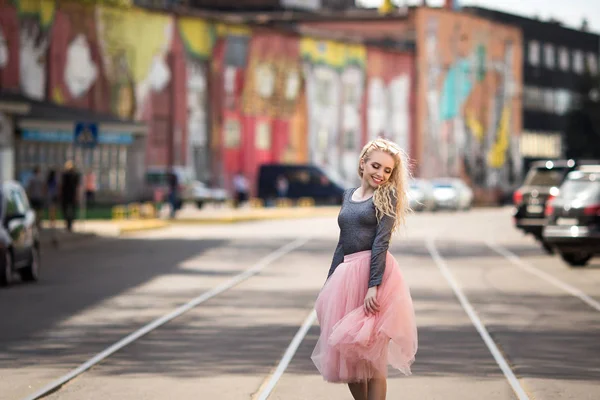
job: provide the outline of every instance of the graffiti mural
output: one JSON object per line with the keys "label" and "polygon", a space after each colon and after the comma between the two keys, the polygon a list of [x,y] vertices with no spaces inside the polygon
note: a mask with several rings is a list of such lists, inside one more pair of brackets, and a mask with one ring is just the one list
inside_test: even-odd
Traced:
{"label": "graffiti mural", "polygon": [[318,40],[306,37],[301,39],[301,51],[306,89],[308,112],[308,129],[309,151],[312,162],[322,166],[335,178],[349,185],[356,181],[355,162],[363,139],[360,134],[360,117],[365,81],[366,50],[364,46],[331,41]]}
{"label": "graffiti mural", "polygon": [[19,14],[19,63],[20,67],[19,71],[20,87],[24,95],[37,100],[43,100],[46,96],[46,83],[47,53],[49,42],[49,33],[54,19],[55,5],[54,1],[50,0],[30,1],[32,0],[20,0],[15,3]]}
{"label": "graffiti mural", "polygon": [[248,132],[255,134],[255,147],[259,155],[254,161],[256,169],[261,162],[292,162],[297,161],[297,155],[303,152],[298,145],[305,142],[303,134],[294,129],[290,121],[296,110],[302,87],[302,79],[300,71],[299,42],[297,37],[284,35],[266,31],[253,34],[248,61],[248,71],[244,89],[243,110],[246,117]]}
{"label": "graffiti mural", "polygon": [[102,58],[110,85],[111,101],[111,110],[120,117],[141,119],[147,111],[146,107],[149,93],[163,90],[171,80],[171,71],[168,64],[167,56],[171,43],[173,31],[173,19],[171,15],[154,13],[139,9],[118,9],[107,7],[96,7],[96,24],[102,52]]}
{"label": "graffiti mural", "polygon": [[178,18],[177,23],[177,30],[184,49],[185,64],[187,113],[186,117],[187,139],[187,164],[194,177],[202,181],[208,181],[210,177],[210,164],[208,136],[208,118],[207,111],[208,101],[207,62],[211,55],[214,42],[214,27],[206,21],[196,18]]}
{"label": "graffiti mural", "polygon": [[516,147],[521,126],[519,88],[521,80],[520,63],[521,36],[519,30],[471,16],[447,12],[442,10],[418,9],[417,26],[420,41],[418,59],[421,85],[419,95],[419,117],[421,141],[420,158],[421,174],[426,177],[447,176],[457,176],[465,178],[476,187],[489,188],[512,182],[519,174],[519,156]]}

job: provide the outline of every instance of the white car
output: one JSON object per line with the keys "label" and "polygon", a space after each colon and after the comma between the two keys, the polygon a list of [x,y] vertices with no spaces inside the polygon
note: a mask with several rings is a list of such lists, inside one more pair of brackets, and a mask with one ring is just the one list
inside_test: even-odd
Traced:
{"label": "white car", "polygon": [[436,208],[440,209],[463,210],[467,210],[471,208],[473,201],[473,192],[467,184],[458,178],[439,178],[432,181],[433,189],[433,195],[435,200]]}
{"label": "white car", "polygon": [[228,197],[227,191],[219,188],[208,188],[203,182],[197,181],[192,181],[186,186],[186,191],[183,197],[183,201],[191,201],[195,203],[199,209],[206,203],[221,203],[226,201]]}
{"label": "white car", "polygon": [[436,207],[433,192],[433,186],[427,180],[421,179],[413,179],[410,183],[408,194],[410,208],[415,211],[433,211]]}

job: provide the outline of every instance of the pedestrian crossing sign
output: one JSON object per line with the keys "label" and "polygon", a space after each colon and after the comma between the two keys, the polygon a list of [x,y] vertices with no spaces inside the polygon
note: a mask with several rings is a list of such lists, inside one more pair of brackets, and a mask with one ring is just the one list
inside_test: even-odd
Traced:
{"label": "pedestrian crossing sign", "polygon": [[79,122],[75,124],[74,137],[74,145],[87,148],[93,148],[97,146],[98,140],[98,127],[96,123],[89,123]]}

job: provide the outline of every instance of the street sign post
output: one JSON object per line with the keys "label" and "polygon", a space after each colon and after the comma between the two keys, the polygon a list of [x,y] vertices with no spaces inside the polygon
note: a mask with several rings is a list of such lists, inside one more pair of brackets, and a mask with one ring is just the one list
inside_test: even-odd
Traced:
{"label": "street sign post", "polygon": [[98,126],[96,123],[76,122],[74,129],[74,152],[76,147],[80,147],[82,150],[82,156],[83,162],[81,179],[83,180],[80,184],[83,189],[81,199],[80,219],[85,222],[87,207],[87,202],[85,190],[85,178],[90,165],[88,165],[89,156],[98,144]]}

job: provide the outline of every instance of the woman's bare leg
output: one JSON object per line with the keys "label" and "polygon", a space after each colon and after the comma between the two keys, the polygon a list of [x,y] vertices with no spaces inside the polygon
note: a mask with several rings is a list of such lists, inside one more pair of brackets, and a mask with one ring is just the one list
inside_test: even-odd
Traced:
{"label": "woman's bare leg", "polygon": [[378,376],[368,381],[368,391],[367,400],[385,400],[387,391],[387,379],[383,376]]}
{"label": "woman's bare leg", "polygon": [[355,400],[368,400],[367,393],[367,382],[358,382],[356,383],[349,383],[348,386],[351,392],[354,399]]}

